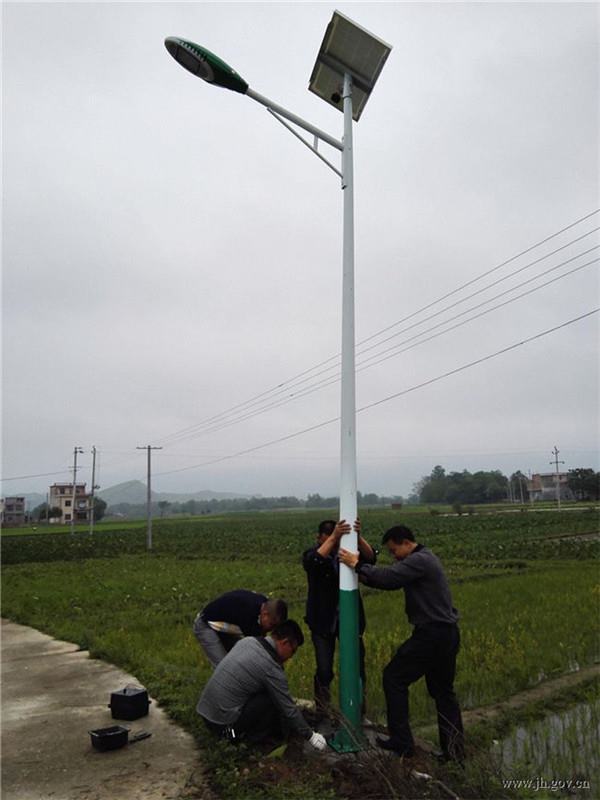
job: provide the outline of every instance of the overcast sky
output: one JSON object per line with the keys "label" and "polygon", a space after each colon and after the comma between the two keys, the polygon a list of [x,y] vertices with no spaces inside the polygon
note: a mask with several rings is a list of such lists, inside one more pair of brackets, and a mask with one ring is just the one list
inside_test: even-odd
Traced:
{"label": "overcast sky", "polygon": [[[291,399],[337,373],[334,360],[305,372],[339,353],[341,337],[342,194],[339,179],[256,103],[241,95],[210,86],[183,70],[164,49],[164,37],[174,34],[201,43],[233,66],[254,89],[341,139],[343,116],[306,89],[316,55],[335,7],[394,47],[355,131],[356,341],[369,340],[371,363],[394,345],[404,351],[357,373],[357,407],[398,396],[357,414],[358,486],[364,492],[404,494],[437,463],[451,469],[549,470],[555,444],[567,468],[598,465],[598,317],[597,313],[414,391],[403,392],[582,316],[599,307],[598,274],[599,178],[598,4],[592,3],[7,3],[3,4],[3,345],[3,493],[46,491],[49,482],[69,480],[74,445],[83,447],[79,477],[90,483],[91,445],[98,447],[101,487],[145,477],[145,454],[136,446],[164,445],[153,454],[153,488],[159,491],[217,490],[271,495],[339,492],[339,422],[266,447],[260,446],[338,417],[339,382]],[[504,306],[422,344],[418,342],[513,298]],[[490,270],[574,223],[570,228],[481,279]],[[302,375],[251,405],[241,404]],[[541,289],[540,285],[578,267],[583,267]],[[441,303],[434,301],[479,278]],[[320,147],[337,164],[337,150]]]}

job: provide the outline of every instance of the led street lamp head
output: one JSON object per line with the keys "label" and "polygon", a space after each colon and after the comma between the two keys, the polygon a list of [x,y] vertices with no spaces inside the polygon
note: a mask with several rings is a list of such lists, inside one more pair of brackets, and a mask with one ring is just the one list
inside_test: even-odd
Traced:
{"label": "led street lamp head", "polygon": [[234,69],[208,50],[190,41],[175,37],[166,37],[165,46],[169,53],[180,65],[193,74],[209,83],[241,93],[245,94],[249,88],[247,84]]}

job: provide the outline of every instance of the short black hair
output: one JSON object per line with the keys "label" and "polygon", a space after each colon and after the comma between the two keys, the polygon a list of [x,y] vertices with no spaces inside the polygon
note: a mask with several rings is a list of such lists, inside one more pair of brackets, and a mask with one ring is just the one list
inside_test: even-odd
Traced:
{"label": "short black hair", "polygon": [[413,532],[410,529],[403,525],[397,525],[387,530],[382,539],[382,544],[384,544],[391,540],[395,543],[400,543],[405,540],[408,540],[414,543],[415,539]]}
{"label": "short black hair", "polygon": [[287,604],[285,601],[279,598],[274,598],[266,600],[265,603],[266,609],[271,617],[281,623],[287,620],[288,611]]}
{"label": "short black hair", "polygon": [[304,643],[304,636],[302,630],[299,625],[295,620],[289,619],[275,627],[271,633],[271,636],[278,640],[286,639],[294,643],[299,647]]}
{"label": "short black hair", "polygon": [[318,530],[318,534],[320,535],[324,534],[329,535],[333,532],[338,522],[334,520],[324,520],[319,523]]}

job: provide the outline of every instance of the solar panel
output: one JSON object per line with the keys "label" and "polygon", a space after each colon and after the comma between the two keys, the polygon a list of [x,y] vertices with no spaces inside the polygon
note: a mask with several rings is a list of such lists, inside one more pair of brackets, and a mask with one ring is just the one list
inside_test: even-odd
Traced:
{"label": "solar panel", "polygon": [[336,10],[326,30],[310,79],[309,89],[342,112],[343,106],[341,97],[344,72],[348,72],[353,78],[353,120],[358,121],[370,94],[391,50],[391,46],[369,32]]}

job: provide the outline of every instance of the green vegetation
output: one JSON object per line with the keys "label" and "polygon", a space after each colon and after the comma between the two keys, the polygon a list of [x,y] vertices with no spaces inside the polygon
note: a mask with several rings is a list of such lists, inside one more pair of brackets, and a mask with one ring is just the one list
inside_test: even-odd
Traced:
{"label": "green vegetation", "polygon": [[[475,504],[499,502],[508,498],[519,498],[525,502],[529,500],[528,481],[525,475],[519,470],[507,478],[500,470],[471,472],[467,470],[447,473],[443,466],[437,464],[428,476],[423,477],[415,486],[413,498],[424,504]],[[568,471],[567,485],[574,497],[581,501],[597,501],[600,497],[600,473],[590,468],[577,468]]]}
{"label": "green vegetation", "polygon": [[[210,670],[190,630],[194,616],[208,599],[230,588],[244,587],[287,598],[291,616],[302,620],[306,580],[300,565],[300,552],[312,543],[318,520],[329,514],[320,510],[301,513],[240,514],[184,520],[155,520],[153,552],[145,552],[145,524],[102,523],[93,537],[87,533],[2,537],[3,565],[3,613],[10,618],[73,642],[135,674],[170,713],[204,743],[208,738],[193,709]],[[462,643],[456,687],[465,708],[498,701],[549,677],[589,664],[599,657],[597,632],[593,627],[600,608],[598,515],[584,511],[449,516],[401,513],[401,519],[444,560],[461,615]],[[367,636],[368,716],[382,721],[385,707],[379,678],[384,665],[408,631],[402,593],[363,590],[368,621]],[[257,765],[246,775],[235,773],[238,755],[211,746],[208,759],[223,797],[326,797],[332,786],[322,777],[301,777],[304,794],[294,794],[290,786],[298,784],[298,773],[270,787]],[[296,697],[311,697],[313,656],[309,640],[287,667],[291,688]],[[398,519],[398,512],[380,509],[362,512],[365,535],[377,545],[383,532]],[[411,702],[413,721],[426,725],[435,718],[432,704],[423,685],[414,687]]]}

